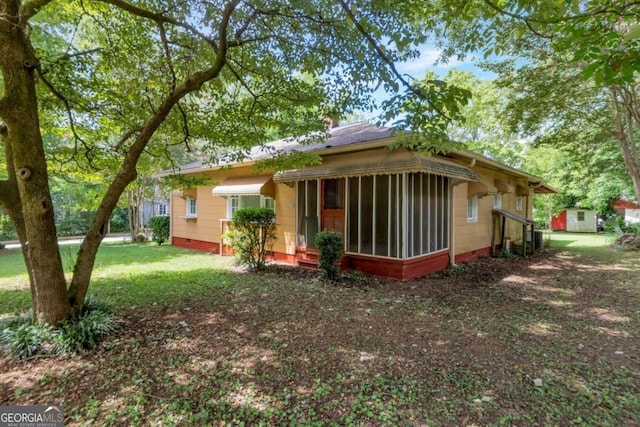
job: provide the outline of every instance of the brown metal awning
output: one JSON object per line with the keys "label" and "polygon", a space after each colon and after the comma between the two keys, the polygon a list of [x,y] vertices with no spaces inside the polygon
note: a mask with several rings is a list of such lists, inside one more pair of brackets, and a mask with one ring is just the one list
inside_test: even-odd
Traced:
{"label": "brown metal awning", "polygon": [[215,196],[226,197],[240,195],[265,195],[274,196],[274,186],[271,176],[251,176],[249,177],[230,178],[213,188],[212,193]]}
{"label": "brown metal awning", "polygon": [[513,193],[515,190],[515,186],[504,181],[495,178],[494,183],[495,187],[496,187],[498,192],[503,194],[508,193]]}
{"label": "brown metal awning", "polygon": [[359,152],[348,156],[344,154],[324,157],[322,164],[303,168],[290,170],[277,173],[273,178],[276,183],[292,182],[317,179],[323,179],[392,174],[401,173],[420,172],[443,176],[463,181],[478,181],[478,175],[470,169],[452,162],[435,157],[425,157],[414,152],[402,149],[392,150],[383,148]]}
{"label": "brown metal awning", "polygon": [[468,188],[468,198],[471,198],[475,196],[482,197],[489,195],[494,195],[498,193],[496,186],[494,186],[491,180],[480,175],[477,182],[473,182],[469,183]]}
{"label": "brown metal awning", "polygon": [[559,192],[554,188],[542,182],[529,182],[529,186],[533,187],[533,192],[536,194],[555,194]]}

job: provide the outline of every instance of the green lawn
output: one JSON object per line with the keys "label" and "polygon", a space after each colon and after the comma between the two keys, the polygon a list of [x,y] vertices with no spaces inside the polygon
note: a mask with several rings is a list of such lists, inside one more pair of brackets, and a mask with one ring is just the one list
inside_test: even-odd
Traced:
{"label": "green lawn", "polygon": [[[89,353],[57,360],[36,359],[20,363],[5,359],[0,366],[0,405],[64,403],[68,426],[341,425],[489,426],[522,425],[640,426],[640,309],[640,254],[608,246],[611,236],[552,233],[549,252],[527,258],[489,258],[435,277],[402,282],[353,276],[343,285],[325,284],[314,271],[272,265],[265,273],[244,273],[231,265],[231,259],[169,247],[131,244],[105,244],[100,252],[90,293],[114,305],[123,325],[119,334]],[[29,294],[19,252],[3,252],[0,256],[0,312],[5,315],[28,308]],[[70,247],[66,265],[75,249]]]}
{"label": "green lawn", "polygon": [[575,233],[559,232],[543,231],[543,239],[549,243],[549,247],[555,248],[562,247],[570,248],[574,249],[579,248],[600,248],[610,246],[614,243],[617,237],[615,234],[609,233]]}
{"label": "green lawn", "polygon": [[[197,294],[214,283],[219,290],[229,285],[229,271],[224,268],[230,264],[230,258],[212,257],[208,254],[167,246],[158,246],[153,244],[105,243],[101,247],[97,259],[89,294],[118,307],[125,307],[159,304],[180,306],[182,300]],[[26,310],[30,307],[30,295],[28,291],[28,278],[21,252],[18,250],[0,251],[0,316]],[[79,245],[63,245],[61,249],[65,269],[70,274]]]}

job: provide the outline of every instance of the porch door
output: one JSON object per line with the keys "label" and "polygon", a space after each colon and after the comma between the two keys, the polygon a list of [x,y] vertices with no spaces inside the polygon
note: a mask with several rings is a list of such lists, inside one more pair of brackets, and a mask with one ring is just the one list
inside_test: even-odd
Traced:
{"label": "porch door", "polygon": [[322,180],[321,211],[321,230],[329,230],[336,231],[344,235],[344,230],[345,210],[344,206],[345,200],[345,178],[339,178],[337,179],[326,179]]}

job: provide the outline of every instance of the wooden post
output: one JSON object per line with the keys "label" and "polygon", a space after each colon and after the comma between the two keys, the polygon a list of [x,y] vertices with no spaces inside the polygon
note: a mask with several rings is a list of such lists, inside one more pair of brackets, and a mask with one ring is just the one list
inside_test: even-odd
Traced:
{"label": "wooden post", "polygon": [[527,255],[527,238],[526,234],[527,230],[527,224],[525,223],[522,228],[523,228],[523,256],[526,257]]}
{"label": "wooden post", "polygon": [[491,255],[493,256],[497,255],[495,253],[495,244],[496,222],[498,219],[497,213],[493,213],[492,216],[492,224],[491,245]]}

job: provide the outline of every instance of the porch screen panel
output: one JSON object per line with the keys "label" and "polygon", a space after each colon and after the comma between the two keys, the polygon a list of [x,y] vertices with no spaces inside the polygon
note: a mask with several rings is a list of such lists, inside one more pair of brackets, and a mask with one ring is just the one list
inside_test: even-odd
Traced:
{"label": "porch screen panel", "polygon": [[440,200],[441,210],[442,214],[440,215],[441,231],[442,231],[441,235],[442,237],[440,241],[440,249],[449,248],[449,217],[450,219],[449,211],[450,207],[449,200],[449,193],[448,178],[444,177],[439,177],[441,191],[439,193],[441,196]]}
{"label": "porch screen panel", "polygon": [[374,200],[375,207],[375,222],[374,226],[375,230],[375,240],[374,255],[389,256],[389,189],[390,175],[375,176],[375,190],[376,192]]}
{"label": "porch screen panel", "polygon": [[307,247],[311,248],[315,248],[315,236],[319,230],[320,221],[318,213],[319,209],[318,203],[319,193],[319,180],[306,181],[307,187],[307,206],[306,210],[307,214],[306,219],[306,233]]}
{"label": "porch screen panel", "polygon": [[388,210],[389,218],[389,256],[396,258],[400,257],[400,248],[402,231],[401,226],[400,214],[401,210],[400,203],[400,182],[399,175],[391,175],[389,180],[390,184],[388,201],[389,199],[389,206]]}
{"label": "porch screen panel", "polygon": [[413,256],[417,256],[422,254],[421,244],[422,226],[423,222],[421,210],[422,201],[421,197],[422,193],[422,174],[411,174],[409,182],[412,187],[411,196],[413,200],[411,204],[412,210],[412,214],[410,217],[412,220],[412,229],[410,229],[410,240],[409,238],[410,249],[409,253]]}
{"label": "porch screen panel", "polygon": [[[402,174],[354,177],[348,179],[347,196],[347,251],[351,253],[398,258],[402,257],[404,244],[407,257],[415,257],[447,249],[449,244],[450,211],[449,204],[449,185],[448,178],[424,173],[406,173],[406,189],[404,186]],[[403,209],[406,209],[406,220],[403,221]]]}
{"label": "porch screen panel", "polygon": [[430,195],[430,181],[436,177],[428,174],[422,174],[421,199],[421,216],[422,220],[421,237],[421,253],[427,253],[431,252],[429,238],[430,240],[430,207],[429,203]]}
{"label": "porch screen panel", "polygon": [[297,183],[297,239],[296,244],[300,247],[315,248],[314,240],[315,236],[319,230],[318,203],[318,180],[312,180],[310,181],[302,181]]}
{"label": "porch screen panel", "polygon": [[357,176],[353,178],[348,178],[348,185],[347,183],[348,191],[347,195],[348,201],[348,218],[347,225],[348,223],[347,240],[347,251],[349,252],[358,253],[358,244],[359,212],[360,214],[359,205],[359,184],[360,180]]}
{"label": "porch screen panel", "polygon": [[306,182],[296,182],[297,192],[297,222],[296,245],[299,247],[306,247],[306,223],[305,219],[306,215]]}
{"label": "porch screen panel", "polygon": [[438,250],[438,237],[439,229],[438,224],[439,214],[438,210],[440,206],[438,202],[438,188],[437,182],[439,177],[435,176],[431,176],[429,183],[429,192],[430,196],[429,201],[429,208],[430,214],[428,223],[429,229],[429,252],[434,252]]}
{"label": "porch screen panel", "polygon": [[373,176],[362,176],[360,179],[360,237],[360,253],[373,255],[373,218],[376,213],[374,211],[374,197],[378,197],[374,194],[374,190],[373,186],[374,178]]}

